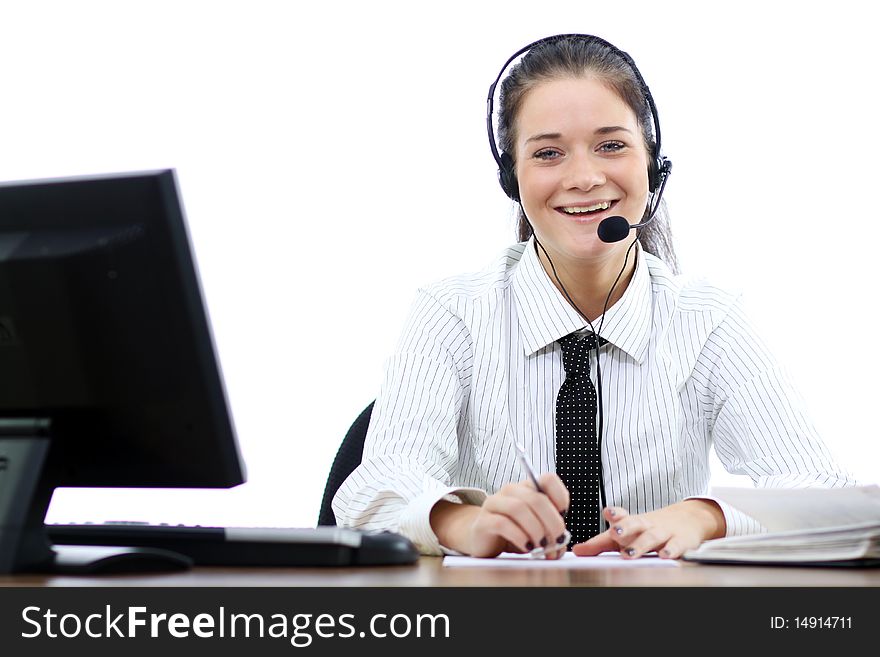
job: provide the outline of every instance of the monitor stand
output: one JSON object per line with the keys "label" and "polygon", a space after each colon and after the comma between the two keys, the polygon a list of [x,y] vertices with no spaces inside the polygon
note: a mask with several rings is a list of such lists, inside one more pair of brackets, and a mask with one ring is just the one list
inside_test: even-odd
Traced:
{"label": "monitor stand", "polygon": [[44,521],[55,487],[47,459],[51,442],[50,420],[40,418],[0,418],[0,574],[24,572],[74,574],[155,572],[183,570],[192,566],[192,560],[185,556],[168,550],[146,548],[79,546],[53,546],[47,537]]}

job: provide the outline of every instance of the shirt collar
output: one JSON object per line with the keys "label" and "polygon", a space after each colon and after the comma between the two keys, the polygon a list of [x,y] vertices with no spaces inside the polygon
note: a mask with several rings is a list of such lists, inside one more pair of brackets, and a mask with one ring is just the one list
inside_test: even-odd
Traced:
{"label": "shirt collar", "polygon": [[[570,333],[589,327],[553,283],[539,260],[533,236],[527,243],[521,259],[513,275],[513,288],[520,330],[526,355],[530,355]],[[649,270],[640,244],[634,248],[637,259],[637,265],[632,279],[622,298],[613,306],[606,311],[604,324],[601,317],[592,323],[597,330],[602,322],[601,335],[616,347],[621,349],[641,363],[646,355],[650,333],[652,306],[652,296]]]}

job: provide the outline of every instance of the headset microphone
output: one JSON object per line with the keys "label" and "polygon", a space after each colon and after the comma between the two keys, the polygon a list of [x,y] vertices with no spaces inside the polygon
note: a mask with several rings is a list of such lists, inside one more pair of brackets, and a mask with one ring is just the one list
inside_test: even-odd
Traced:
{"label": "headset microphone", "polygon": [[644,222],[640,224],[632,225],[622,216],[612,216],[603,220],[598,226],[597,233],[600,240],[607,243],[617,242],[625,239],[631,229],[640,227],[649,222]]}
{"label": "headset microphone", "polygon": [[601,221],[597,229],[597,233],[600,240],[606,243],[612,243],[620,241],[626,238],[630,230],[641,228],[649,224],[653,219],[653,214],[648,220],[635,224],[629,224],[626,218],[619,216],[614,216],[608,217]]}
{"label": "headset microphone", "polygon": [[626,238],[630,230],[641,228],[649,224],[654,218],[668,177],[671,170],[671,161],[661,156],[658,171],[658,176],[656,184],[659,188],[654,199],[647,219],[637,224],[630,224],[626,218],[621,216],[614,216],[608,217],[601,221],[597,229],[597,234],[600,240],[606,243],[612,243],[620,241]]}

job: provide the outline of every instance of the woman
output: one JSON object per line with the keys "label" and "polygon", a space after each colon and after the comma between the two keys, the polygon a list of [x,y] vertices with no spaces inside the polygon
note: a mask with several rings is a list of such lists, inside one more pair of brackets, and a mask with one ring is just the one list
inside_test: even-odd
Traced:
{"label": "woman", "polygon": [[[337,492],[333,507],[341,526],[399,531],[426,553],[454,552],[487,557],[542,548],[549,559],[561,555],[570,528],[574,554],[587,556],[614,549],[631,559],[655,550],[664,558],[675,558],[707,539],[762,530],[754,520],[706,496],[709,480],[708,450],[712,445],[729,472],[749,475],[758,487],[850,485],[856,483],[838,466],[810,423],[791,385],[748,322],[737,297],[704,282],[688,282],[674,275],[675,260],[667,225],[655,218],[670,165],[660,153],[659,126],[652,97],[631,59],[606,41],[586,35],[564,35],[535,42],[502,83],[498,118],[500,155],[489,131],[504,190],[521,205],[520,239],[484,272],[452,278],[420,290],[396,353],[390,358],[371,421],[362,463]],[[543,475],[532,484],[517,457],[518,442]],[[619,218],[603,225],[616,235],[600,239],[599,224],[613,216]],[[647,221],[639,234],[627,226]]]}

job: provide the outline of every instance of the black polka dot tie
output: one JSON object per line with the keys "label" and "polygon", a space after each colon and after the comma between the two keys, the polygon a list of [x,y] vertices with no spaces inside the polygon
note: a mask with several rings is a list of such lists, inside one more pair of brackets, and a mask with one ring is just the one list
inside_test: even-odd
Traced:
{"label": "black polka dot tie", "polygon": [[[563,354],[563,362],[566,378],[558,394],[556,404],[556,471],[570,493],[570,506],[566,521],[572,536],[570,545],[584,541],[599,533],[600,523],[600,457],[596,426],[597,397],[595,388],[590,379],[590,350],[596,350],[597,340],[594,333],[574,333],[559,339]],[[603,338],[599,338],[601,346],[608,342]]]}

